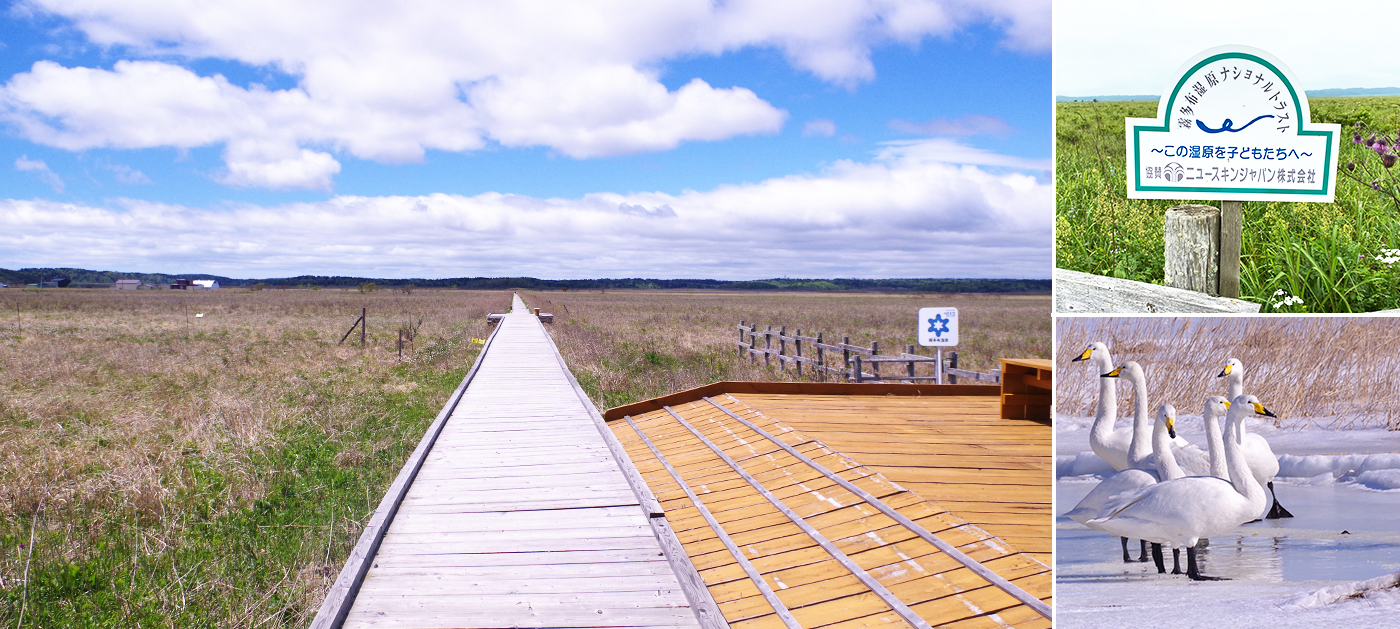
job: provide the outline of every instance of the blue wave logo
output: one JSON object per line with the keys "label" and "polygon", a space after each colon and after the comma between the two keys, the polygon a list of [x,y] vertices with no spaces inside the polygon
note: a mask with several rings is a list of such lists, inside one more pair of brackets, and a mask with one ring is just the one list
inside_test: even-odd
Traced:
{"label": "blue wave logo", "polygon": [[1267,118],[1274,118],[1274,115],[1262,115],[1257,117],[1238,129],[1234,128],[1232,119],[1226,118],[1219,129],[1212,129],[1198,119],[1196,122],[1197,127],[1207,133],[1236,132],[1242,131],[1260,120]]}

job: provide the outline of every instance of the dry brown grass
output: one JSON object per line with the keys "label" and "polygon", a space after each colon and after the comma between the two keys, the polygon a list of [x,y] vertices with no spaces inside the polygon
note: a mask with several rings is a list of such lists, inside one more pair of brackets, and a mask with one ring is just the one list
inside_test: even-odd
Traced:
{"label": "dry brown grass", "polygon": [[[484,314],[508,305],[508,292],[433,291],[360,293],[335,291],[181,291],[11,290],[0,291],[0,538],[24,541],[36,512],[43,544],[36,544],[34,561],[54,565],[82,562],[100,554],[114,536],[128,535],[141,554],[177,554],[189,541],[191,510],[208,522],[249,507],[290,472],[258,466],[288,445],[283,437],[298,430],[325,440],[339,451],[335,464],[373,476],[402,464],[374,458],[404,437],[385,427],[377,443],[360,441],[368,428],[386,417],[386,397],[395,396],[396,404],[436,410],[456,382],[420,386],[445,374],[464,372],[478,348],[466,339],[487,335]],[[226,626],[240,625],[242,616],[268,615],[265,591],[251,592],[237,583],[178,585],[164,591],[128,593],[169,603],[155,615]],[[287,605],[287,588],[299,589],[303,605],[318,603],[327,584],[327,527],[308,530],[307,550],[287,562],[278,606]],[[0,555],[0,591],[21,583],[24,558],[12,542]],[[358,332],[341,347],[335,344],[364,306],[370,314],[368,348],[358,347]],[[423,325],[401,364],[396,355],[396,326],[422,318]],[[355,521],[344,521],[330,564],[336,565],[359,532]],[[185,616],[196,600],[208,603],[212,595],[218,603],[208,616]],[[296,608],[286,624],[297,624],[307,609]],[[0,618],[11,618],[0,595]],[[363,517],[365,498],[353,517]],[[218,570],[206,573],[218,583]]]}
{"label": "dry brown grass", "polygon": [[878,340],[884,354],[902,351],[904,345],[917,343],[916,318],[919,307],[956,306],[960,315],[960,367],[984,372],[997,367],[999,357],[1050,358],[1050,296],[1004,295],[944,295],[860,293],[773,293],[694,291],[522,292],[523,300],[557,317],[550,329],[568,364],[600,408],[608,408],[722,380],[763,380],[794,379],[794,374],[737,359],[738,322],[742,321],[812,335],[822,331],[829,342],[849,335],[853,344],[867,346]]}
{"label": "dry brown grass", "polygon": [[1245,389],[1281,417],[1275,423],[1281,426],[1300,427],[1316,425],[1336,429],[1371,427],[1400,428],[1400,401],[1395,392],[1396,373],[1400,373],[1400,319],[1377,317],[1341,318],[1308,317],[1170,318],[1139,317],[1135,318],[1059,318],[1057,324],[1056,389],[1058,414],[1092,416],[1099,385],[1092,366],[1069,362],[1095,340],[1107,344],[1117,365],[1132,359],[1142,364],[1148,380],[1151,404],[1171,403],[1184,412],[1200,413],[1201,400],[1210,395],[1224,395],[1226,380],[1217,377],[1229,357],[1239,358],[1245,367]]}

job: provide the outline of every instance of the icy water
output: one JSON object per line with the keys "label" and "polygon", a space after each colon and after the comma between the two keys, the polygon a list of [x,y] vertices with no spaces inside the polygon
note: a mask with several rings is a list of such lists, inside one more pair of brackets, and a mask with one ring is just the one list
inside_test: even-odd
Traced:
{"label": "icy water", "polygon": [[[1151,562],[1123,564],[1118,538],[1059,516],[1056,521],[1056,626],[1060,628],[1101,627],[1212,627],[1281,629],[1327,627],[1354,629],[1400,626],[1400,597],[1349,600],[1309,610],[1288,603],[1293,598],[1325,587],[1400,572],[1400,489],[1378,490],[1339,465],[1336,471],[1307,478],[1282,478],[1274,484],[1280,500],[1296,517],[1241,525],[1233,534],[1214,536],[1201,556],[1202,573],[1231,579],[1219,582],[1192,582],[1182,575],[1159,575]],[[1394,444],[1371,439],[1365,448],[1354,435],[1292,434],[1274,449],[1280,454],[1328,453],[1339,456],[1346,452],[1394,452]],[[1064,477],[1057,481],[1057,513],[1068,511],[1099,482],[1096,476]],[[1056,446],[1061,455],[1077,454],[1082,432],[1062,436]]]}

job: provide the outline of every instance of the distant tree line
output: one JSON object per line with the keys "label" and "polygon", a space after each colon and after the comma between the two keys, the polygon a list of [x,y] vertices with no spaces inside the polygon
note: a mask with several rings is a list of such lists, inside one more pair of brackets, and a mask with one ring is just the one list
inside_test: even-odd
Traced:
{"label": "distant tree line", "polygon": [[223,288],[260,285],[268,289],[310,287],[359,289],[369,284],[386,289],[406,287],[501,290],[508,289],[540,290],[673,289],[700,289],[778,291],[869,291],[935,293],[1048,293],[1051,289],[1051,279],[775,279],[740,281],[702,279],[656,279],[634,278],[574,280],[544,280],[526,277],[489,278],[397,279],[307,275],[283,278],[239,279],[207,274],[130,273],[66,268],[27,268],[18,270],[0,269],[0,282],[12,285],[36,284],[59,277],[67,277],[76,283],[112,283],[119,279],[136,279],[149,284],[170,284],[176,279],[215,279]]}

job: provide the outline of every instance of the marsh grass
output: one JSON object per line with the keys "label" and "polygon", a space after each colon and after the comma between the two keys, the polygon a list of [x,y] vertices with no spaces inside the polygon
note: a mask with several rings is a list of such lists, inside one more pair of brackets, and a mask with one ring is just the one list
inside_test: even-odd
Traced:
{"label": "marsh grass", "polygon": [[[451,291],[364,294],[335,291],[122,291],[0,290],[0,626],[61,627],[299,627],[307,625],[381,495],[480,349],[467,339],[486,336],[485,313],[506,307],[510,294]],[[336,343],[363,306],[369,310],[368,347]],[[422,319],[416,339],[397,360],[397,327]]]}
{"label": "marsh grass", "polygon": [[[1277,426],[1338,429],[1383,427],[1400,431],[1400,396],[1396,395],[1395,374],[1400,371],[1400,328],[1389,318],[1360,317],[1194,318],[1072,318],[1057,319],[1056,412],[1061,416],[1093,416],[1100,382],[1092,363],[1070,362],[1092,342],[1103,341],[1109,348],[1117,365],[1131,359],[1141,363],[1147,377],[1151,409],[1170,402],[1183,414],[1200,414],[1205,397],[1225,394],[1227,382],[1218,376],[1230,356],[1240,359],[1245,368],[1245,389],[1278,415]],[[1120,392],[1120,415],[1125,412],[1124,398]]]}
{"label": "marsh grass", "polygon": [[[1274,312],[1278,290],[1303,299],[1303,306],[1279,307],[1279,311],[1328,312],[1363,312],[1400,307],[1400,271],[1377,259],[1383,249],[1400,248],[1400,210],[1372,189],[1339,176],[1334,204],[1245,202],[1243,249],[1241,259],[1241,294],[1244,299],[1263,304],[1261,312]],[[1166,208],[1191,201],[1126,199],[1124,117],[1155,117],[1156,101],[1058,103],[1056,133],[1057,188],[1056,219],[1056,266],[1063,268],[1157,284],[1164,282],[1163,221]],[[1339,122],[1342,126],[1340,163],[1375,159],[1373,152],[1351,142],[1351,125],[1358,121],[1391,132],[1400,127],[1400,97],[1318,98],[1310,101],[1313,122]]]}
{"label": "marsh grass", "polygon": [[795,373],[738,358],[737,345],[739,321],[813,335],[821,331],[828,340],[850,335],[853,344],[867,346],[878,340],[884,353],[901,352],[905,344],[916,344],[917,309],[925,306],[958,306],[960,318],[960,367],[984,372],[998,367],[997,358],[1048,358],[1050,354],[1050,300],[1048,295],[947,295],[803,292],[775,293],[700,291],[610,291],[604,292],[570,291],[521,293],[526,302],[556,316],[549,329],[571,369],[600,410],[725,380],[795,380]]}

